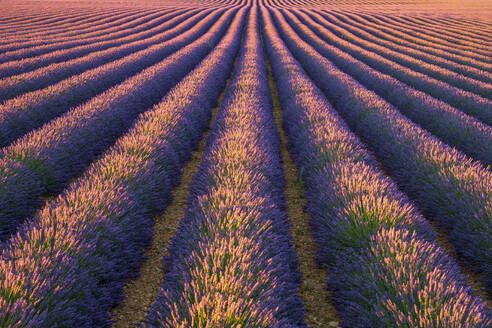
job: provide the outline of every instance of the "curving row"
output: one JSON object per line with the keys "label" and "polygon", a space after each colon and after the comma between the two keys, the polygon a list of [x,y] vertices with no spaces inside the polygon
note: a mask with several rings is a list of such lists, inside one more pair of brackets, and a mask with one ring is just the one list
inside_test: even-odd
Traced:
{"label": "curving row", "polygon": [[351,131],[321,92],[305,74],[280,37],[267,10],[263,9],[264,34],[266,47],[271,63],[283,111],[283,125],[287,133],[294,158],[305,183],[308,206],[314,237],[319,246],[319,261],[328,265],[330,290],[334,293],[334,300],[345,327],[488,327],[492,322],[492,316],[487,315],[486,304],[472,294],[457,266],[435,242],[432,229],[393,182],[378,167],[375,159]]}
{"label": "curving row", "polygon": [[[471,39],[476,38],[490,42],[492,35],[491,31],[484,30],[478,30],[477,27],[473,28],[469,21],[468,23],[462,21],[460,22],[455,18],[450,17],[443,19],[438,19],[431,17],[398,17],[398,20],[404,22],[411,22],[415,26],[435,29],[438,28],[437,32],[441,32],[443,30],[447,32],[452,32],[455,36],[456,34],[466,36]],[[464,27],[468,28],[465,30],[461,29]]]}
{"label": "curving row", "polygon": [[342,72],[331,62],[298,36],[278,10],[272,10],[279,32],[290,50],[317,85],[327,96],[352,130],[361,137],[391,174],[400,187],[419,207],[429,217],[436,221],[449,232],[449,238],[454,245],[458,254],[469,262],[472,268],[481,273],[488,292],[492,292],[492,211],[492,172],[478,162],[474,161],[457,150],[445,144],[412,122],[386,101],[361,85],[350,76]]}
{"label": "curving row", "polygon": [[85,24],[87,23],[68,24],[68,26],[60,26],[53,30],[48,31],[32,30],[29,35],[20,37],[10,36],[1,42],[2,48],[11,42],[16,42],[16,44],[10,44],[9,50],[17,49],[29,46],[40,45],[44,43],[50,43],[70,40],[74,40],[90,38],[107,34],[113,34],[118,32],[125,33],[124,29],[134,28],[141,24],[146,26],[146,22],[169,12],[174,11],[169,9],[164,9],[160,10],[148,10],[142,11],[136,10],[127,14],[121,15],[111,15],[109,19],[100,20],[95,23]]}
{"label": "curving row", "polygon": [[492,69],[492,65],[484,63],[480,63],[468,57],[453,56],[448,52],[433,48],[420,46],[419,45],[393,36],[378,29],[378,25],[371,25],[367,21],[363,24],[358,20],[356,15],[347,13],[341,14],[332,12],[312,11],[310,12],[320,14],[327,21],[348,32],[362,39],[384,47],[389,50],[403,54],[428,64],[436,65],[470,78],[488,83],[492,82],[492,75],[490,72]]}
{"label": "curving row", "polygon": [[93,41],[86,45],[72,46],[67,41],[64,47],[58,50],[54,50],[47,47],[47,53],[37,55],[33,57],[22,53],[26,51],[16,51],[16,56],[20,59],[15,59],[14,52],[9,53],[11,57],[9,61],[0,64],[0,77],[9,77],[44,67],[50,64],[59,63],[66,61],[71,60],[100,51],[113,49],[129,44],[144,40],[175,26],[186,18],[198,12],[194,10],[187,10],[185,11],[175,11],[161,15],[150,23],[146,24],[145,28],[133,28],[123,37],[118,36],[106,35],[104,39]]}
{"label": "curving row", "polygon": [[[93,52],[86,55],[82,55],[72,59],[67,58],[61,62],[56,62],[49,65],[45,66],[42,58],[37,58],[33,63],[33,70],[22,74],[7,77],[0,80],[0,100],[7,100],[31,91],[39,90],[78,74],[85,73],[92,69],[96,69],[103,70],[99,67],[109,63],[114,65],[116,61],[119,61],[117,68],[122,66],[121,59],[127,56],[126,60],[135,58],[139,52],[139,57],[146,57],[151,50],[174,38],[177,40],[186,40],[186,35],[188,35],[194,26],[207,21],[206,16],[213,13],[209,12],[196,13],[191,12],[170,20],[154,31],[150,31],[150,35],[143,39],[139,38],[135,41],[115,47],[104,50],[97,50],[97,44]],[[21,65],[4,65],[10,66],[7,70],[18,68],[26,68],[22,63]],[[56,51],[48,56],[41,57],[48,57],[57,56]],[[138,60],[135,60],[135,67],[138,67]],[[4,66],[0,64],[0,73]],[[218,14],[219,10],[212,12]]]}
{"label": "curving row", "polygon": [[297,292],[300,277],[297,266],[297,259],[290,240],[283,196],[284,180],[280,156],[280,140],[274,121],[266,68],[258,28],[258,17],[257,6],[252,6],[244,42],[234,75],[214,124],[198,171],[193,178],[185,215],[169,247],[169,255],[164,262],[165,277],[157,301],[153,304],[144,327],[305,327],[303,307]]}
{"label": "curving row", "polygon": [[[109,310],[123,298],[122,289],[126,281],[137,273],[142,257],[142,249],[151,240],[153,216],[161,212],[171,200],[171,187],[177,183],[181,167],[196,145],[211,116],[211,110],[225,84],[240,44],[240,36],[247,8],[230,11],[221,18],[220,26],[212,28],[210,42],[219,42],[212,52],[153,108],[139,116],[132,129],[118,141],[77,180],[72,183],[60,196],[49,202],[36,217],[28,222],[5,245],[0,257],[0,327],[101,327],[110,325]],[[161,81],[155,81],[156,90],[166,90]],[[225,35],[223,26],[229,27]]]}
{"label": "curving row", "polygon": [[[474,115],[488,124],[492,124],[492,120],[490,116],[490,108],[492,108],[492,100],[478,95],[474,93],[454,87],[445,82],[433,78],[405,67],[395,62],[386,59],[376,53],[368,51],[342,39],[331,33],[326,28],[322,28],[304,15],[302,21],[298,20],[293,17],[292,11],[285,14],[289,16],[289,21],[294,21],[297,27],[296,30],[302,29],[301,35],[309,42],[313,44],[322,54],[326,54],[324,48],[333,48],[337,51],[346,53],[356,58],[362,63],[366,63],[368,67],[376,69],[417,90],[427,93],[437,99],[442,100],[455,107],[471,115]],[[323,37],[308,36],[309,31],[313,35],[317,35],[309,30],[312,28]],[[483,83],[487,88],[491,89],[490,85]]]}
{"label": "curving row", "polygon": [[387,21],[379,19],[373,15],[369,15],[365,13],[358,13],[357,16],[352,16],[356,21],[366,26],[366,25],[374,27],[392,37],[399,40],[400,43],[410,44],[414,47],[422,47],[427,50],[433,49],[444,52],[452,58],[456,58],[456,56],[462,60],[474,62],[476,62],[487,67],[490,72],[492,60],[490,56],[480,54],[472,50],[462,49],[454,44],[443,42],[439,39],[430,41],[421,38],[403,29],[401,29]]}
{"label": "curving row", "polygon": [[[0,186],[0,238],[5,239],[25,217],[30,216],[41,204],[42,195],[61,191],[71,179],[83,172],[84,168],[99,154],[112,144],[122,134],[126,131],[137,116],[159,101],[161,97],[208,54],[224,33],[237,9],[229,9],[222,16],[218,10],[209,22],[205,20],[196,29],[182,35],[195,40],[177,51],[154,65],[73,109],[46,124],[41,128],[29,133],[9,146],[0,150],[0,177],[2,182]],[[205,32],[208,28],[208,32],[197,38],[197,31]],[[20,120],[21,124],[31,122]]]}
{"label": "curving row", "polygon": [[[302,23],[289,13],[285,13],[286,18],[291,18],[292,25],[296,31],[320,53],[337,65],[339,69],[350,75],[365,87],[373,91],[396,107],[405,115],[447,143],[454,146],[470,156],[481,161],[486,165],[492,165],[492,128],[487,125],[440,100],[432,97],[426,93],[415,89],[386,74],[381,73],[337,48],[326,44],[313,33]],[[492,113],[486,105],[473,115],[492,123]],[[471,112],[471,107],[465,107]],[[488,102],[492,107],[492,100]]]}
{"label": "curving row", "polygon": [[[3,52],[0,58],[1,63],[15,59],[17,57],[22,58],[31,57],[37,54],[42,54],[48,51],[52,51],[72,47],[83,45],[92,42],[102,41],[108,37],[126,36],[132,31],[132,27],[125,30],[126,25],[123,21],[122,28],[119,33],[104,33],[107,35],[97,37],[95,34],[94,37],[84,38],[84,35],[80,35],[80,37],[55,39],[51,39],[44,37],[39,40],[33,40],[27,41],[17,40],[14,42],[7,42],[4,44],[0,45],[0,48]],[[166,10],[161,12],[161,16],[173,12],[173,10]],[[136,21],[142,23],[137,15]],[[100,29],[104,30],[104,25]],[[177,13],[180,10],[174,10]],[[130,18],[134,18],[134,16],[130,16]]]}
{"label": "curving row", "polygon": [[[98,13],[99,9],[95,14],[94,10],[89,11],[85,10],[82,10],[75,14],[70,11],[59,11],[47,13],[45,11],[39,10],[34,11],[32,7],[28,8],[18,8],[17,15],[8,10],[2,11],[0,20],[1,24],[1,30],[9,30],[12,28],[26,26],[35,26],[39,27],[51,25],[61,21],[68,21],[76,17],[88,17]],[[119,12],[119,10],[114,12]]]}
{"label": "curving row", "polygon": [[[86,51],[90,51],[91,44],[96,43],[102,48],[104,46],[111,46],[120,39],[126,40],[127,39],[132,40],[135,34],[142,33],[150,29],[151,31],[164,23],[170,18],[189,12],[197,11],[199,9],[187,9],[183,10],[171,10],[162,13],[155,18],[148,22],[140,24],[134,27],[123,29],[124,25],[117,33],[105,33],[103,36],[85,39],[79,38],[74,40],[66,39],[54,42],[45,41],[38,44],[24,46],[20,43],[18,49],[14,49],[10,51],[6,51],[0,55],[0,62],[4,65],[16,65],[17,61],[24,62],[35,61],[39,59],[49,58],[42,55],[49,56],[51,52],[55,52],[54,55],[62,56],[60,55]],[[53,60],[59,57],[54,56]],[[138,41],[138,38],[133,39]]]}
{"label": "curving row", "polygon": [[402,22],[392,17],[388,16],[380,17],[382,16],[376,17],[372,16],[371,18],[384,24],[389,24],[394,29],[405,32],[417,38],[440,44],[449,45],[453,45],[458,48],[469,50],[483,55],[488,57],[492,54],[490,48],[490,41],[484,44],[475,38],[471,41],[463,39],[463,33],[457,37],[445,32],[441,30],[432,31],[432,29],[428,27],[424,28],[421,26],[413,26],[407,22]]}
{"label": "curving row", "polygon": [[439,26],[438,22],[434,20],[424,17],[420,18],[412,17],[387,17],[390,18],[397,23],[402,24],[408,24],[406,25],[417,29],[422,32],[427,32],[432,31],[434,35],[444,34],[448,36],[477,43],[486,45],[491,43],[490,36],[492,36],[484,31],[482,32],[465,30],[461,30],[451,26]]}
{"label": "curving row", "polygon": [[[366,40],[356,35],[350,31],[344,29],[338,24],[334,24],[330,22],[324,17],[314,12],[310,12],[304,11],[314,23],[314,26],[323,27],[339,37],[348,41],[354,45],[374,53],[388,60],[399,64],[401,68],[407,67],[412,70],[444,82],[460,89],[474,93],[486,98],[491,98],[490,75],[488,72],[478,72],[473,79],[465,75],[458,73],[453,70],[420,60],[401,52],[393,50],[386,46],[379,45],[370,40]],[[485,79],[487,74],[489,78],[487,81],[480,81],[480,79]]]}
{"label": "curving row", "polygon": [[11,26],[2,25],[0,31],[8,35],[15,35],[27,37],[37,34],[44,31],[48,32],[55,32],[59,29],[76,29],[82,27],[93,25],[98,25],[107,21],[111,21],[123,17],[131,15],[135,13],[127,9],[122,10],[113,8],[113,9],[101,11],[99,12],[95,11],[84,14],[80,14],[73,16],[62,14],[60,18],[56,20],[46,21],[42,25],[36,24],[33,21],[26,24]]}
{"label": "curving row", "polygon": [[[200,20],[194,19],[163,33],[162,38],[164,42],[155,44],[117,60],[108,63],[62,80],[43,89],[30,92],[6,101],[0,105],[0,146],[5,146],[21,136],[60,115],[68,111],[74,106],[78,105],[108,90],[129,77],[142,71],[158,63],[180,49],[201,37],[215,23],[223,11],[218,10],[204,17]],[[67,74],[62,68],[58,74]],[[51,78],[49,73],[46,78]]]}

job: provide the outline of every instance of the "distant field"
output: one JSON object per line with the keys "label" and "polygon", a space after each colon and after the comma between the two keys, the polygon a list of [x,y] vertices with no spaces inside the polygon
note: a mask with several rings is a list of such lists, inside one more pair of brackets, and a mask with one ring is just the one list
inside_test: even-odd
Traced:
{"label": "distant field", "polygon": [[164,0],[40,1],[0,1],[0,327],[197,327],[321,327],[492,328],[492,1],[393,0]]}

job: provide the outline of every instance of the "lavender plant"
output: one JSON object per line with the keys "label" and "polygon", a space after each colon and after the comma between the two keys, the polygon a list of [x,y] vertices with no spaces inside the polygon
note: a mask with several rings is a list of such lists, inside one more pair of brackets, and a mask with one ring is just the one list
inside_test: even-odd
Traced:
{"label": "lavender plant", "polygon": [[0,238],[5,239],[25,217],[31,215],[40,204],[42,195],[49,192],[54,193],[61,191],[74,177],[83,172],[86,166],[99,154],[105,150],[132,125],[134,119],[159,101],[165,93],[177,83],[211,51],[210,44],[214,46],[225,32],[228,24],[237,10],[233,8],[226,11],[206,34],[157,64],[126,80],[122,83],[46,125],[41,129],[32,132],[0,152],[0,177],[2,182],[0,186]]}
{"label": "lavender plant", "polygon": [[379,169],[373,156],[349,129],[322,93],[307,76],[291,54],[276,30],[267,9],[262,9],[266,47],[272,66],[283,111],[283,125],[287,132],[293,156],[305,182],[307,206],[315,239],[319,245],[318,260],[328,267],[329,276],[328,283],[344,327],[488,327],[492,322],[492,317],[481,299],[474,295],[462,276],[456,263],[435,243],[432,229],[407,198],[387,176]]}
{"label": "lavender plant", "polygon": [[[178,181],[180,169],[197,143],[211,116],[211,109],[224,86],[240,43],[239,36],[243,25],[246,7],[238,11],[230,24],[229,29],[218,45],[200,64],[166,95],[164,99],[151,110],[141,115],[133,128],[87,170],[81,178],[71,184],[64,193],[54,200],[49,202],[36,218],[23,225],[19,232],[9,240],[0,257],[0,327],[105,327],[110,325],[109,309],[123,298],[122,288],[127,279],[137,274],[144,246],[148,244],[152,234],[153,216],[162,211],[171,200],[171,186]],[[221,29],[217,27],[211,32],[220,35]],[[230,20],[223,19],[224,24]]]}
{"label": "lavender plant", "polygon": [[146,320],[145,327],[305,327],[302,303],[297,294],[299,275],[296,258],[289,236],[282,192],[284,184],[279,148],[279,138],[273,118],[266,68],[258,31],[257,7],[253,5],[248,21],[244,43],[234,76],[211,132],[199,170],[193,179],[186,213],[169,248],[169,255],[164,262],[165,276],[161,291]]}
{"label": "lavender plant", "polygon": [[337,110],[347,123],[370,147],[384,164],[399,185],[417,204],[425,213],[449,231],[449,239],[454,245],[461,258],[468,261],[474,269],[483,274],[487,291],[492,292],[492,252],[492,205],[490,201],[492,193],[492,173],[480,163],[473,161],[462,153],[444,144],[440,141],[402,115],[392,106],[372,92],[363,87],[351,77],[341,71],[327,59],[323,57],[299,37],[283,18],[276,14],[276,21],[279,25],[279,31],[292,53],[303,63],[303,67],[333,103]]}
{"label": "lavender plant", "polygon": [[[70,77],[98,67],[147,48],[153,45],[167,41],[187,31],[204,17],[205,13],[199,14],[193,11],[189,11],[170,20],[158,27],[141,33],[136,33],[128,40],[121,40],[105,49],[105,43],[95,43],[84,49],[88,54],[78,52],[70,48],[70,56],[65,53],[69,51],[55,51],[43,56],[29,58],[19,61],[13,61],[0,65],[0,76],[4,75],[8,77],[0,80],[0,100],[7,100],[28,92],[42,89]],[[34,67],[23,74],[16,74],[20,70],[25,70],[30,64]],[[45,63],[55,59],[57,60],[46,67]],[[75,58],[70,58],[73,51]]]}
{"label": "lavender plant", "polygon": [[[139,73],[146,68],[156,64],[175,52],[194,41],[206,32],[219,17],[220,12],[218,11],[201,20],[192,20],[183,26],[189,29],[175,38],[166,42],[159,43],[120,59],[95,68],[56,83],[43,89],[27,93],[7,101],[0,105],[0,146],[6,146],[17,138],[68,111],[74,106],[78,105],[98,95],[128,78]],[[176,30],[169,31],[163,35],[176,32],[180,33],[184,31],[177,26]],[[194,27],[192,23],[197,23]]]}

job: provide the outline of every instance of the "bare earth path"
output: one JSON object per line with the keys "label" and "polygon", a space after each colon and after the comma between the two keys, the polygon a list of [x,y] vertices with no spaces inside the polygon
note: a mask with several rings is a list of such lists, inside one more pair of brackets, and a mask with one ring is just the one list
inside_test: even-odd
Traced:
{"label": "bare earth path", "polygon": [[[153,236],[152,245],[144,252],[147,259],[141,266],[140,276],[132,280],[125,286],[124,291],[125,298],[120,305],[114,308],[112,312],[115,321],[112,326],[114,328],[134,328],[145,319],[146,313],[159,294],[159,288],[164,276],[161,260],[168,254],[167,249],[170,240],[175,233],[180,221],[184,216],[184,211],[189,193],[189,187],[193,176],[197,171],[202,158],[207,138],[210,133],[208,128],[204,133],[197,149],[192,152],[192,156],[188,163],[183,167],[183,173],[180,179],[180,184],[173,189],[173,201],[166,209],[163,214],[155,219],[155,225],[153,229]],[[212,117],[209,126],[213,123],[222,103],[226,91],[231,78],[229,78],[223,91],[221,92],[217,106],[212,109]],[[233,66],[236,67],[237,56]]]}
{"label": "bare earth path", "polygon": [[286,182],[285,187],[285,193],[288,217],[291,223],[291,233],[296,251],[299,258],[300,270],[302,274],[302,281],[300,289],[300,294],[305,305],[306,319],[306,323],[313,327],[339,327],[338,322],[340,321],[337,316],[336,311],[331,301],[332,297],[326,287],[326,281],[327,275],[325,269],[319,267],[315,261],[316,246],[312,236],[311,228],[308,222],[309,218],[308,214],[304,211],[306,200],[303,195],[302,187],[297,178],[297,168],[290,156],[287,146],[287,137],[282,127],[282,113],[269,59],[265,53],[265,57],[268,69],[269,85],[272,93],[274,118],[280,133],[282,162],[283,162]]}

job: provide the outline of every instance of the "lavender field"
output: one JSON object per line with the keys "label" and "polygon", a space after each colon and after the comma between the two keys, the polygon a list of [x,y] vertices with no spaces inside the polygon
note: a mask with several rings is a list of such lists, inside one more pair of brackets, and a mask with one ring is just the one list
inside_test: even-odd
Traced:
{"label": "lavender field", "polygon": [[485,0],[455,1],[431,0],[91,0],[85,3],[68,0],[0,0],[0,328],[138,327],[147,328],[288,328],[301,327],[388,328],[492,328],[492,3]]}

